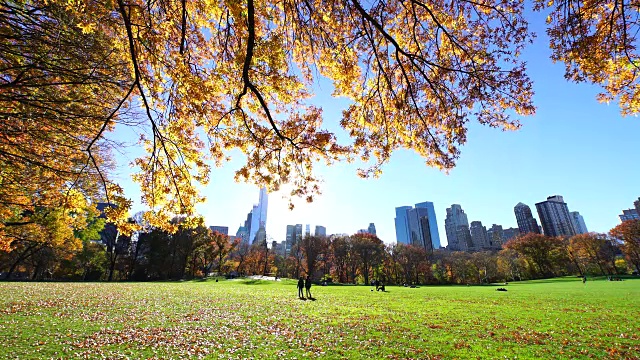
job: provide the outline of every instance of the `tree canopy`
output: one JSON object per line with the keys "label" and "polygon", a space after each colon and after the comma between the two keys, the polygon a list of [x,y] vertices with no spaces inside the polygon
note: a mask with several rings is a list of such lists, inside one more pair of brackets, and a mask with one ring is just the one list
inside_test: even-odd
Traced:
{"label": "tree canopy", "polygon": [[[460,154],[470,120],[506,130],[520,127],[518,116],[534,113],[532,84],[519,53],[534,38],[528,27],[523,0],[457,0],[327,1],[185,0],[177,1],[107,0],[0,0],[0,212],[3,219],[23,215],[25,209],[42,204],[64,206],[68,190],[80,188],[87,197],[117,203],[110,218],[124,217],[128,203],[109,179],[109,150],[115,146],[104,137],[118,123],[142,126],[140,142],[147,154],[134,161],[139,171],[133,176],[143,189],[143,202],[153,210],[146,213],[146,222],[173,230],[170,220],[175,214],[193,215],[195,204],[202,200],[196,186],[208,183],[211,163],[222,166],[233,149],[241,150],[247,158],[234,177],[276,190],[283,184],[293,184],[291,195],[312,200],[319,190],[314,163],[361,159],[367,164],[359,173],[363,176],[377,176],[395,149],[411,149],[423,156],[427,165],[451,170]],[[635,33],[637,12],[630,1],[536,1],[536,9],[550,8],[549,31],[554,60],[567,63],[567,79],[602,84],[606,90],[600,100],[619,99],[625,115],[637,112]],[[350,103],[339,122],[351,139],[343,144],[324,125],[321,108],[310,105],[313,84],[323,77],[333,83],[333,96],[348,98]]]}

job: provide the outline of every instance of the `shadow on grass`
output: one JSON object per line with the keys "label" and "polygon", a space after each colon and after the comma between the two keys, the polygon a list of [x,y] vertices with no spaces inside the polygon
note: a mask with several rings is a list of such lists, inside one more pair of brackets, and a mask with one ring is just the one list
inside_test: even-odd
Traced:
{"label": "shadow on grass", "polygon": [[260,285],[271,284],[275,282],[269,280],[251,279],[245,279],[241,280],[241,282],[246,285]]}
{"label": "shadow on grass", "polygon": [[[563,277],[543,279],[536,279],[517,282],[512,282],[510,283],[516,284],[520,283],[521,284],[538,284],[557,283],[580,282],[582,282],[582,278],[574,276],[570,276],[566,277]],[[588,275],[586,279],[589,279]]]}

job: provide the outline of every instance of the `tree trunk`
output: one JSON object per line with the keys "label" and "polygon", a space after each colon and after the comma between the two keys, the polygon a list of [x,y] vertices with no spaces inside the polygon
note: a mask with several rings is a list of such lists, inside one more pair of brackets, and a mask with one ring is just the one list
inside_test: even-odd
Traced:
{"label": "tree trunk", "polygon": [[11,276],[17,267],[19,265],[25,260],[38,250],[39,246],[34,244],[33,244],[31,245],[30,245],[20,254],[16,260],[11,266],[4,279],[6,280],[10,279]]}
{"label": "tree trunk", "polygon": [[118,254],[115,249],[115,247],[114,246],[112,254],[110,256],[110,264],[108,280],[109,282],[113,280],[113,276],[115,268],[117,258]]}

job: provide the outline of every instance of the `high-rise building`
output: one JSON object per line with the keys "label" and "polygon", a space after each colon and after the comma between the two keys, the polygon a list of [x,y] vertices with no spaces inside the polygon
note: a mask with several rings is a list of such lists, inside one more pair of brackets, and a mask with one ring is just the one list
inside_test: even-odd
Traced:
{"label": "high-rise building", "polygon": [[436,249],[440,248],[440,241],[434,207],[432,202],[415,203],[415,209],[409,206],[403,206],[395,209],[396,215],[395,219],[396,239],[397,243],[410,244],[416,244],[423,246],[427,249]]}
{"label": "high-rise building", "polygon": [[224,226],[211,226],[208,228],[212,231],[220,233],[228,236],[228,227]]}
{"label": "high-rise building", "polygon": [[415,204],[415,208],[423,208],[427,210],[428,222],[429,220],[430,237],[432,245],[432,249],[439,249],[441,246],[439,235],[439,232],[437,226],[437,222],[435,210],[433,202],[423,202]]}
{"label": "high-rise building", "polygon": [[271,252],[277,255],[281,256],[286,257],[286,242],[282,242],[272,241],[271,248]]}
{"label": "high-rise building", "polygon": [[245,242],[243,243],[248,243],[248,233],[247,229],[243,226],[240,226],[237,231],[235,237],[241,239],[240,241]]}
{"label": "high-rise building", "polygon": [[424,247],[427,251],[433,250],[433,247],[431,239],[429,219],[427,210],[424,208],[420,208],[416,207],[407,211],[407,215],[408,227],[410,243],[411,245]]}
{"label": "high-rise building", "polygon": [[295,225],[287,225],[286,228],[286,237],[285,242],[288,244],[292,244],[292,243],[295,239]]}
{"label": "high-rise building", "polygon": [[302,240],[303,236],[303,225],[301,224],[296,224],[295,227],[295,241],[296,243]]}
{"label": "high-rise building", "polygon": [[502,244],[504,244],[508,241],[516,237],[521,234],[519,228],[506,228],[508,229],[503,229]]}
{"label": "high-rise building", "polygon": [[259,195],[259,201],[257,205],[254,205],[250,214],[247,219],[250,225],[248,226],[249,240],[252,244],[255,240],[255,237],[260,227],[264,227],[266,232],[267,217],[268,203],[268,196],[266,188],[261,188]]}
{"label": "high-rise building", "polygon": [[302,224],[298,224],[294,225],[287,225],[286,229],[285,251],[287,255],[290,253],[292,247],[300,241],[302,240]]}
{"label": "high-rise building", "polygon": [[583,234],[588,232],[584,219],[577,211],[572,211],[574,212],[570,212],[571,217],[573,221],[574,229],[577,235],[578,234]]}
{"label": "high-rise building", "polygon": [[473,246],[467,216],[462,209],[460,205],[454,203],[451,207],[446,209],[445,228],[448,244],[447,249],[454,251],[465,251],[470,250]]}
{"label": "high-rise building", "polygon": [[367,229],[360,229],[356,232],[359,234],[367,234],[376,235],[376,231],[374,223],[370,223]]}
{"label": "high-rise building", "polygon": [[502,225],[493,224],[491,228],[487,230],[487,237],[489,244],[490,248],[498,249],[502,247],[504,236],[504,231]]}
{"label": "high-rise building", "polygon": [[318,237],[326,237],[326,227],[318,225],[316,225],[315,230],[315,236]]}
{"label": "high-rise building", "polygon": [[250,231],[252,223],[253,211],[250,211],[247,215],[243,226],[245,233],[242,240],[248,244],[251,244],[253,240],[250,236],[251,231]]}
{"label": "high-rise building", "polygon": [[408,227],[407,216],[407,211],[413,208],[410,206],[402,206],[400,207],[396,207],[395,210],[396,217],[394,218],[396,234],[396,239],[397,243],[410,244]]}
{"label": "high-rise building", "polygon": [[639,196],[638,200],[634,201],[634,205],[637,213],[640,215],[640,198]]}
{"label": "high-rise building", "polygon": [[640,220],[640,215],[636,209],[626,209],[628,210],[623,210],[623,214],[619,215],[620,221],[623,222],[629,220]]}
{"label": "high-rise building", "polygon": [[367,230],[369,231],[367,232],[373,235],[377,235],[376,233],[376,229],[374,223],[370,223]]}
{"label": "high-rise building", "polygon": [[530,232],[535,233],[540,233],[538,224],[535,218],[533,217],[532,212],[529,206],[520,202],[514,208],[514,212],[517,220],[518,228],[520,233],[525,234]]}
{"label": "high-rise building", "polygon": [[266,230],[264,226],[260,226],[255,236],[254,243],[255,243],[266,246],[267,245],[267,241]]}
{"label": "high-rise building", "polygon": [[472,221],[470,225],[470,233],[473,245],[474,250],[486,249],[490,248],[489,242],[487,236],[487,232],[486,227],[482,225],[481,221]]}
{"label": "high-rise building", "polygon": [[310,236],[310,224],[306,224],[305,231],[305,235],[306,237]]}
{"label": "high-rise building", "polygon": [[536,207],[543,229],[545,235],[554,237],[557,236],[572,236],[576,234],[572,217],[569,212],[567,204],[564,201],[562,196],[556,195],[553,196],[549,196],[545,202],[536,203]]}

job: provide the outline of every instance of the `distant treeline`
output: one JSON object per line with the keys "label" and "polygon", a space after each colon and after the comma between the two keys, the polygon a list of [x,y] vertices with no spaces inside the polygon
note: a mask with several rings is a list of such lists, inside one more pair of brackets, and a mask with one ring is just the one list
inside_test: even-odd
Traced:
{"label": "distant treeline", "polygon": [[214,275],[228,277],[261,274],[290,278],[309,275],[316,281],[347,283],[369,283],[375,279],[390,284],[471,284],[533,279],[569,275],[618,275],[640,272],[640,221],[632,220],[618,225],[608,234],[588,233],[566,238],[556,238],[531,233],[520,236],[505,243],[501,251],[453,252],[442,250],[429,251],[421,246],[398,244],[385,245],[379,238],[370,234],[324,237],[306,236],[289,249],[287,256],[267,247],[265,242],[251,245],[237,241],[231,242],[228,237],[202,226],[191,228],[180,225],[174,234],[158,229],[147,229],[130,237],[117,233],[114,227],[97,222],[102,229],[99,241],[96,236],[98,229],[83,233],[75,233],[82,239],[82,247],[73,249],[55,244],[60,242],[42,240],[42,233],[14,240],[11,250],[0,252],[0,269],[4,279],[104,281],[142,281],[192,279]]}

